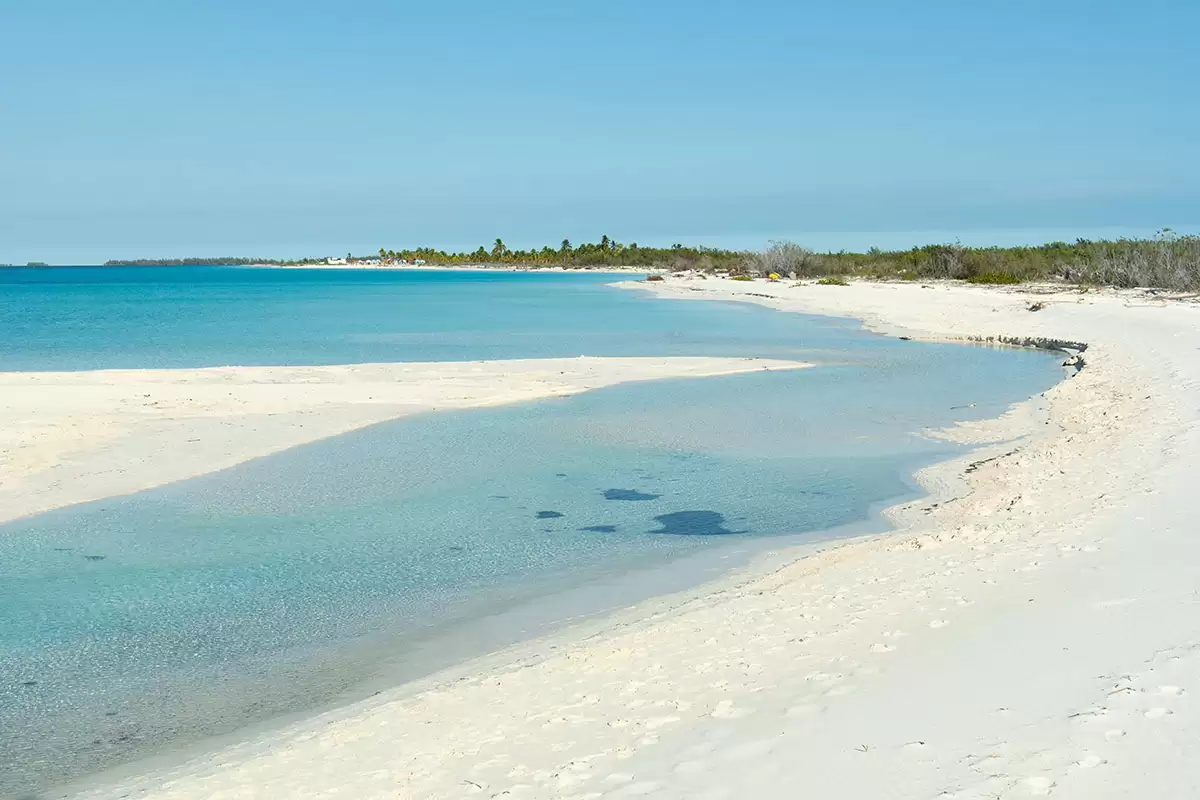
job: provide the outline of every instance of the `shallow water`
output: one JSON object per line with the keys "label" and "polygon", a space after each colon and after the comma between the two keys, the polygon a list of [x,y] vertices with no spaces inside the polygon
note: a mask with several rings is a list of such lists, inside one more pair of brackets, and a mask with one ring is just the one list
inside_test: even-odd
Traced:
{"label": "shallow water", "polygon": [[[927,427],[991,415],[1052,385],[1061,376],[1054,357],[1045,353],[899,341],[861,332],[853,324],[738,305],[664,301],[599,286],[587,275],[583,290],[553,281],[511,291],[541,294],[535,306],[556,306],[565,292],[590,298],[581,305],[633,305],[634,333],[602,331],[617,312],[584,314],[552,346],[602,356],[606,347],[641,346],[649,353],[704,352],[713,331],[737,330],[735,355],[787,355],[820,363],[816,369],[625,385],[568,398],[473,411],[432,414],[385,423],[152,491],[68,508],[0,526],[0,792],[32,791],[136,757],[324,703],[365,684],[416,675],[455,633],[507,609],[553,605],[566,592],[654,566],[669,567],[738,542],[751,549],[865,520],[871,508],[908,493],[913,469],[956,452],[948,443],[919,435]],[[453,348],[463,358],[479,352],[463,343],[477,336],[496,352],[532,355],[528,326],[515,334],[474,331]],[[65,348],[60,367],[107,361],[113,354],[81,341]],[[159,343],[139,355],[201,364],[212,352],[181,354]],[[632,598],[618,592],[603,602],[617,605]],[[638,316],[659,316],[657,333]]]}
{"label": "shallow water", "polygon": [[[793,346],[800,331],[808,348],[820,348],[832,329],[797,316],[755,313],[755,309],[706,302],[668,303],[637,292],[612,290],[606,283],[637,277],[628,274],[322,270],[199,267],[179,268],[0,268],[0,371],[192,367],[234,365],[306,365],[405,361],[448,361],[592,355],[739,355],[751,348],[764,357]],[[834,329],[833,339],[847,345]]]}

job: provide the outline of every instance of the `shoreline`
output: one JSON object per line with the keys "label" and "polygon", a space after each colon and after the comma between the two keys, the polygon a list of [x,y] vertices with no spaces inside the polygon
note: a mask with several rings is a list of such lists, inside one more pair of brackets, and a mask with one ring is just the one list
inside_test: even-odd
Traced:
{"label": "shoreline", "polygon": [[[934,496],[894,509],[897,531],[831,547],[810,559],[777,554],[783,566],[744,570],[683,598],[662,598],[605,620],[596,631],[569,631],[529,645],[523,658],[505,652],[209,757],[196,760],[166,784],[153,775],[106,791],[140,797],[188,798],[252,788],[279,796],[305,796],[320,787],[344,796],[449,797],[481,791],[554,798],[593,786],[687,796],[695,781],[740,792],[753,782],[816,775],[827,796],[876,797],[901,777],[907,796],[969,797],[983,791],[1043,794],[1063,783],[1097,777],[1116,787],[1112,768],[1121,756],[1096,754],[1115,741],[1151,760],[1154,738],[1071,727],[1098,689],[1053,657],[1063,641],[1084,631],[1090,661],[1129,668],[1131,684],[1144,677],[1127,651],[1145,641],[1181,638],[1155,614],[1147,624],[1136,601],[1086,607],[1129,610],[1121,643],[1103,647],[1085,626],[1059,628],[1058,616],[1082,613],[1057,583],[1079,584],[1105,566],[1119,584],[1128,544],[1112,527],[1130,513],[1145,515],[1144,494],[1173,488],[1196,449],[1189,429],[1197,413],[1179,402],[1197,376],[1172,370],[1165,351],[1192,321],[1190,308],[1149,309],[1159,327],[1114,343],[1111,317],[1145,318],[1131,292],[1086,299],[1100,311],[1063,321],[1056,314],[1030,313],[1022,292],[953,287],[954,300],[913,304],[921,289],[874,284],[806,289],[774,288],[773,297],[744,297],[743,282],[695,296],[748,301],[865,320],[872,329],[954,339],[987,334],[980,313],[999,313],[1004,335],[1068,332],[1090,344],[1088,368],[1044,394],[996,420],[961,425],[948,435],[986,448],[921,471],[916,478]],[[1180,693],[1158,693],[1153,708],[1094,712],[1103,718],[1195,720],[1167,703]],[[924,732],[896,709],[939,697],[921,710],[938,718],[939,742],[903,738]],[[1055,691],[1022,692],[1032,661],[1047,668]],[[706,765],[718,731],[740,760]],[[973,646],[995,657],[984,664],[944,656]],[[997,751],[995,769],[980,770],[971,753],[989,747]],[[1007,698],[1003,719],[983,712],[999,693]],[[674,281],[649,288],[664,295],[689,290]],[[784,739],[807,747],[783,759],[778,751]],[[1152,688],[1129,685],[1129,695],[1149,703]],[[1184,641],[1176,659],[1194,663]],[[1017,432],[1028,436],[1017,448],[1007,444]]]}
{"label": "shoreline", "polygon": [[327,270],[390,271],[488,272],[521,273],[531,272],[538,273],[550,272],[559,273],[582,273],[632,275],[658,274],[664,270],[626,266],[584,267],[540,266],[535,267],[506,265],[491,266],[481,265],[406,265],[326,264],[249,264],[229,266],[259,269],[307,270],[317,269]]}
{"label": "shoreline", "polygon": [[682,357],[583,357],[461,362],[411,362],[293,367],[236,367],[0,373],[0,461],[5,475],[0,485],[0,523],[65,506],[136,492],[222,469],[295,446],[408,415],[488,406],[570,395],[627,382],[673,378],[710,377],[762,370],[808,368],[809,364],[765,359]]}

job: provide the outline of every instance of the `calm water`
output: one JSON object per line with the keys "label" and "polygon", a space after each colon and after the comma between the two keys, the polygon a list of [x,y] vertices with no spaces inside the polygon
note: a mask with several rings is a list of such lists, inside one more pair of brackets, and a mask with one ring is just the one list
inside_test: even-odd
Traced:
{"label": "calm water", "polygon": [[196,268],[5,268],[0,275],[0,370],[55,370],[242,365],[292,365],[610,355],[738,355],[751,349],[762,355],[796,351],[796,334],[803,330],[806,348],[848,344],[836,328],[734,306],[714,315],[711,303],[663,303],[634,292],[612,290],[604,284],[626,277],[591,273],[537,273]]}
{"label": "calm water", "polygon": [[[531,619],[561,620],[667,587],[681,564],[701,565],[865,520],[873,507],[909,493],[912,470],[954,451],[920,430],[995,413],[1048,387],[1061,376],[1054,356],[1037,352],[904,342],[862,332],[850,322],[780,313],[741,304],[667,301],[603,286],[612,277],[558,274],[286,272],[226,269],[0,270],[0,369],[66,369],[633,354],[725,354],[794,357],[822,364],[811,370],[635,384],[564,399],[398,420],[141,494],[76,506],[0,526],[0,793],[31,792],[98,769],[406,678],[486,646],[517,639]],[[588,587],[608,587],[601,600],[583,598]],[[631,574],[651,575],[634,588],[621,583]]]}

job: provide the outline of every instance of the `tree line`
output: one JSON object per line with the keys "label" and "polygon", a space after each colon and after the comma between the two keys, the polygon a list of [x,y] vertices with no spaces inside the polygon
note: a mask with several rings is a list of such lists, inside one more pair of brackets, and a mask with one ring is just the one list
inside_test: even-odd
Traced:
{"label": "tree line", "polygon": [[[1200,236],[1184,235],[1163,228],[1155,237],[1136,239],[1058,241],[1040,245],[1009,247],[968,247],[957,243],[925,245],[901,250],[846,251],[818,253],[791,242],[773,242],[763,251],[734,250],[673,244],[669,247],[644,247],[602,236],[599,241],[574,244],[566,238],[556,246],[513,250],[497,237],[491,246],[460,252],[424,247],[395,250],[381,247],[379,253],[346,260],[376,260],[386,264],[423,264],[444,266],[553,267],[591,269],[610,267],[631,267],[654,271],[694,271],[750,277],[784,277],[794,279],[845,276],[890,280],[952,279],[1001,284],[1051,280],[1123,287],[1153,287],[1184,291],[1200,291]],[[206,258],[111,260],[107,266],[185,266],[266,264],[285,265],[325,263],[325,258],[284,259]]]}
{"label": "tree line", "polygon": [[411,262],[419,260],[427,264],[453,266],[479,265],[522,266],[535,267],[558,266],[569,268],[638,267],[657,269],[698,269],[708,271],[733,269],[745,264],[747,254],[739,251],[675,244],[665,248],[640,246],[636,243],[626,244],[603,235],[599,241],[575,244],[565,238],[556,246],[549,245],[527,249],[511,249],[498,237],[489,248],[482,246],[470,252],[450,252],[429,248],[393,250],[381,248],[377,255],[383,262]]}

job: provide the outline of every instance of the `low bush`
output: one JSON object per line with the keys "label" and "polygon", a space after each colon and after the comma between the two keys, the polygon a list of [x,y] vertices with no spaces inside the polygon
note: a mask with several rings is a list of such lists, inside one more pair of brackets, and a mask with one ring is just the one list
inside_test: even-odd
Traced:
{"label": "low bush", "polygon": [[1022,283],[1022,279],[1015,275],[1003,272],[988,272],[966,277],[967,282],[974,284],[989,285],[1013,285]]}
{"label": "low bush", "polygon": [[817,282],[818,285],[848,286],[849,284],[847,280],[842,276],[836,275],[821,277]]}

